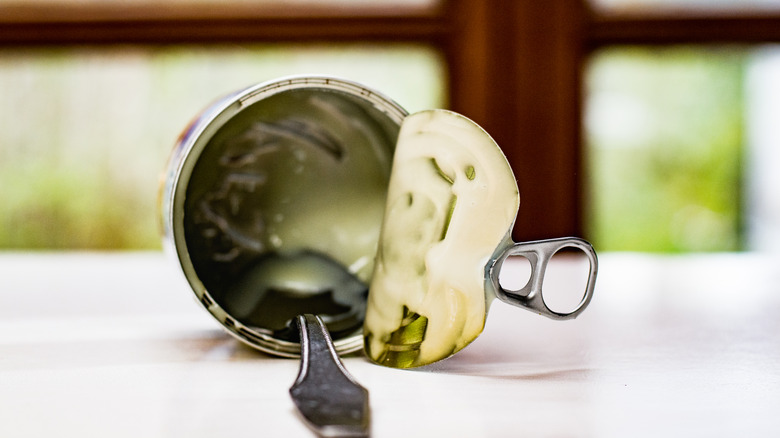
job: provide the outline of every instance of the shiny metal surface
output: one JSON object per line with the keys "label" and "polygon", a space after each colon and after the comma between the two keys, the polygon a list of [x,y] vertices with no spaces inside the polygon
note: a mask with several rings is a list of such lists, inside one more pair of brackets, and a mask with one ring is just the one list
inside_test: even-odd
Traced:
{"label": "shiny metal surface", "polygon": [[[306,312],[321,314],[333,334],[335,349],[341,354],[362,348],[362,316],[364,297],[360,287],[352,287],[348,297],[342,289],[332,291],[313,287],[322,277],[343,284],[368,283],[381,221],[381,208],[367,209],[367,201],[382,206],[386,183],[366,179],[382,173],[367,166],[367,156],[388,173],[397,130],[407,111],[388,98],[358,83],[325,76],[302,76],[281,79],[257,85],[223,98],[201,113],[184,132],[173,151],[162,182],[159,199],[164,247],[173,254],[199,302],[231,335],[253,347],[276,355],[294,357],[300,353],[300,345],[292,339],[284,321]],[[315,263],[327,267],[308,278],[268,279],[267,272],[316,272],[302,267]],[[365,173],[352,177],[355,172],[338,170],[334,165],[345,162]],[[263,307],[269,301],[288,314],[278,314]],[[378,139],[370,144],[355,143],[355,136]],[[287,224],[286,236],[270,230]],[[313,190],[312,203],[300,198]],[[345,176],[358,179],[357,183],[337,179]],[[325,236],[319,243],[305,235]],[[288,285],[306,283],[301,291]],[[274,195],[264,196],[263,188],[270,190]],[[258,279],[266,283],[253,288]],[[275,161],[262,162],[275,154]],[[333,280],[340,275],[351,279]],[[333,162],[332,168],[321,167]]]}
{"label": "shiny metal surface", "polygon": [[[504,250],[502,254],[489,265],[488,274],[497,298],[506,303],[529,310],[555,320],[565,320],[577,317],[589,304],[593,295],[598,268],[598,261],[595,251],[589,242],[579,238],[569,237],[520,243],[515,243]],[[554,255],[564,248],[575,248],[581,251],[587,257],[589,266],[587,279],[583,289],[582,298],[575,308],[568,312],[560,312],[552,310],[545,302],[543,288],[548,264]],[[524,287],[516,291],[510,291],[501,286],[499,278],[503,265],[508,257],[521,256],[526,258],[531,264],[531,274],[528,282]]]}
{"label": "shiny metal surface", "polygon": [[321,437],[368,437],[370,428],[369,393],[348,372],[339,358],[323,321],[316,315],[307,314],[298,316],[297,323],[300,332],[301,356],[299,374],[290,390],[290,394],[297,408],[310,428]]}

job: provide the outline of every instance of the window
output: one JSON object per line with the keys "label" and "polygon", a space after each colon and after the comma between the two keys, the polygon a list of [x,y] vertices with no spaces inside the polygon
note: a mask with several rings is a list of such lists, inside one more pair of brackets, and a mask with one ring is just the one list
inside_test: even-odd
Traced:
{"label": "window", "polygon": [[589,226],[594,244],[609,250],[636,250],[669,252],[737,250],[741,248],[742,211],[743,197],[740,183],[743,179],[744,107],[743,71],[748,56],[744,49],[678,46],[663,48],[644,48],[630,47],[606,49],[593,55],[588,70],[586,86],[585,143],[589,158],[588,176],[590,189]]}
{"label": "window", "polygon": [[[338,8],[311,0],[297,0],[282,8],[270,1],[219,3],[219,8],[207,0],[193,0],[191,7],[163,7],[145,0],[113,3],[90,1],[65,4],[66,0],[54,2],[3,3],[0,7],[0,45],[5,55],[42,51],[79,51],[84,46],[111,54],[118,47],[149,53],[175,53],[177,46],[219,51],[219,47],[256,47],[267,44],[317,44],[321,47],[358,44],[394,45],[399,51],[434,53],[430,69],[443,76],[436,83],[431,102],[444,104],[482,124],[503,148],[517,175],[522,201],[513,236],[518,241],[569,235],[585,235],[590,229],[587,168],[590,162],[582,145],[592,141],[592,132],[582,130],[583,120],[591,120],[591,103],[583,104],[583,96],[596,78],[593,73],[610,58],[620,58],[620,47],[652,53],[652,48],[699,47],[708,52],[713,47],[742,45],[747,60],[761,44],[780,42],[780,13],[774,3],[756,0],[738,9],[696,0],[696,8],[646,6],[633,1],[631,7],[615,7],[615,1],[552,0],[541,2],[505,2],[498,0],[411,0],[388,7],[386,3],[338,1]],[[754,189],[736,194],[740,209],[733,218],[726,212],[728,228],[754,227],[753,212],[764,211],[762,218],[777,216],[770,207],[741,209],[767,197]],[[743,66],[742,105],[751,115],[765,100],[748,98],[760,73],[752,67],[760,63],[749,60]],[[752,231],[728,248],[753,247]],[[738,127],[748,138],[767,130],[744,124]],[[387,94],[397,93],[390,85],[372,83]],[[753,162],[753,148],[743,154],[743,164]],[[203,86],[203,97],[214,90]],[[585,73],[587,64],[596,69]],[[125,215],[122,211],[106,215]]]}
{"label": "window", "polygon": [[590,180],[589,226],[594,240],[610,250],[640,250],[668,252],[754,250],[774,247],[780,227],[775,193],[780,188],[773,171],[780,163],[776,152],[779,132],[772,121],[777,113],[777,61],[780,51],[772,46],[677,46],[648,48],[626,47],[607,49],[593,56],[588,71],[585,125]]}
{"label": "window", "polygon": [[596,1],[596,5],[603,15],[600,23],[613,31],[593,34],[609,36],[592,55],[587,74],[584,124],[589,180],[588,230],[595,244],[609,250],[641,250],[673,252],[751,250],[773,247],[780,224],[771,192],[779,186],[772,184],[771,167],[780,163],[775,153],[778,132],[766,121],[776,109],[769,101],[773,88],[771,60],[777,49],[756,43],[776,40],[769,27],[779,3],[775,1],[740,2],[738,9],[733,2],[661,1]]}
{"label": "window", "polygon": [[[0,206],[0,248],[159,248],[155,206],[155,195],[160,173],[179,133],[195,115],[216,98],[256,83],[286,75],[310,72],[349,77],[386,92],[411,111],[445,105],[443,86],[446,82],[436,51],[421,45],[375,45],[305,46],[289,44],[209,47],[175,46],[160,48],[125,46],[105,48],[46,48],[0,51],[0,139],[0,192],[5,201]],[[396,73],[399,65],[404,73]]]}
{"label": "window", "polygon": [[[328,74],[349,78],[380,90],[411,111],[446,106],[446,75],[439,51],[429,44],[409,42],[255,42],[251,40],[193,44],[170,44],[166,38],[153,43],[114,41],[99,32],[101,19],[95,19],[93,34],[77,45],[67,41],[38,41],[39,35],[20,42],[12,34],[0,54],[0,157],[0,248],[86,248],[141,249],[159,247],[155,202],[159,177],[176,139],[189,120],[216,98],[259,82],[293,74]],[[43,25],[30,14],[36,8],[18,9],[19,22],[5,23],[10,27]],[[70,23],[66,7],[59,16],[45,15],[38,20]],[[82,18],[98,11],[84,6]],[[112,15],[110,7],[101,13]]]}

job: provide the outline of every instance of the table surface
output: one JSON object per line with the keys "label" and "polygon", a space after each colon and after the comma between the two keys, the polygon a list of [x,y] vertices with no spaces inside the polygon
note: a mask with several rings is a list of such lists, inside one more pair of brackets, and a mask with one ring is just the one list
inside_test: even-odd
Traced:
{"label": "table surface", "polygon": [[[772,436],[780,429],[780,258],[756,254],[727,254],[684,256],[602,254],[595,296],[589,308],[577,320],[558,322],[497,302],[491,308],[483,335],[451,359],[417,370],[394,370],[371,364],[359,354],[343,361],[353,376],[371,391],[372,437],[451,437],[558,436],[565,437],[654,436]],[[161,253],[0,253],[0,434],[4,437],[151,437],[314,436],[301,422],[287,393],[298,372],[298,360],[276,358],[251,350],[229,336],[197,303],[174,263]],[[568,279],[575,263],[562,258],[553,262],[558,278]]]}

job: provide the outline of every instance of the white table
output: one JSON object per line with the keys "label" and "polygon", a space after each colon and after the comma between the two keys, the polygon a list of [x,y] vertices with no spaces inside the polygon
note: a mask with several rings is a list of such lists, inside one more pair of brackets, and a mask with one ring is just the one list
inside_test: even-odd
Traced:
{"label": "white table", "polygon": [[[604,437],[673,436],[692,437],[777,436],[780,427],[780,259],[762,255],[658,256],[602,254],[596,293],[590,308],[575,321],[557,322],[496,302],[490,312],[484,333],[473,344],[449,360],[416,371],[388,369],[371,364],[360,356],[345,358],[346,368],[370,391],[373,437],[493,437],[516,436]],[[222,332],[220,326],[198,307],[176,266],[160,253],[0,253],[0,437],[313,437],[299,419],[287,392],[298,372],[297,360],[275,358],[249,349]]]}

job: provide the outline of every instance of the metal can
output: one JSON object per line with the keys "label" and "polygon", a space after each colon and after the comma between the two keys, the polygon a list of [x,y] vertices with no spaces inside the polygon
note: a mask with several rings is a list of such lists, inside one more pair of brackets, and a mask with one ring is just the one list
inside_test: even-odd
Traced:
{"label": "metal can", "polygon": [[362,327],[365,304],[380,232],[393,153],[400,125],[407,112],[394,101],[358,83],[322,75],[285,78],[256,85],[221,99],[202,112],[184,131],[173,151],[161,185],[160,208],[164,246],[177,260],[198,301],[230,334],[254,348],[280,356],[296,356],[301,352],[296,330],[290,324],[299,313],[316,313],[326,322],[339,354],[362,349]]}

